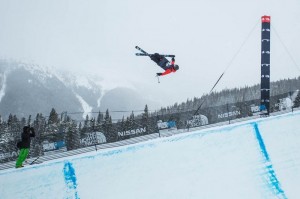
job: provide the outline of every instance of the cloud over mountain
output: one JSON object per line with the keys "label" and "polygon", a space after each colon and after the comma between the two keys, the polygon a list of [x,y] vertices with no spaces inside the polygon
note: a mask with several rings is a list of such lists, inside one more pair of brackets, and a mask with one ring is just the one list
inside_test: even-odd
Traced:
{"label": "cloud over mountain", "polygon": [[[37,113],[41,113],[47,117],[53,107],[58,113],[67,112],[73,119],[82,119],[91,112],[103,112],[107,109],[114,111],[129,111],[143,109],[146,104],[151,104],[158,106],[156,103],[144,98],[134,89],[123,87],[117,87],[106,91],[101,84],[101,77],[93,76],[75,75],[69,72],[62,73],[51,69],[32,64],[26,64],[14,61],[0,60],[0,114],[3,118],[7,118],[11,114],[21,117],[27,117],[31,114],[34,118]],[[119,118],[125,113],[114,114]]]}

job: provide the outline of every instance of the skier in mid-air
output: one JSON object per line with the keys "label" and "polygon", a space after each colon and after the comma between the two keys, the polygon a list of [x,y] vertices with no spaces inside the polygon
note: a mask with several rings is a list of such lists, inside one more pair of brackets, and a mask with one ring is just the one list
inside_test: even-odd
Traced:
{"label": "skier in mid-air", "polygon": [[[162,55],[157,53],[151,54],[148,53],[142,49],[140,47],[136,46],[136,49],[140,50],[143,53],[136,53],[137,56],[149,56],[152,61],[153,61],[159,66],[163,69],[166,70],[162,73],[156,73],[157,76],[163,76],[169,74],[173,72],[176,72],[179,68],[179,66],[177,65],[175,65],[175,55]],[[167,59],[165,58],[168,57],[172,57],[171,62]]]}
{"label": "skier in mid-air", "polygon": [[157,76],[163,76],[169,74],[173,72],[176,72],[179,68],[179,66],[177,65],[175,65],[175,58],[173,57],[172,56],[171,63],[166,58],[166,57],[157,53],[150,55],[151,60],[153,61],[163,69],[166,71],[162,73],[157,73],[156,72]]}

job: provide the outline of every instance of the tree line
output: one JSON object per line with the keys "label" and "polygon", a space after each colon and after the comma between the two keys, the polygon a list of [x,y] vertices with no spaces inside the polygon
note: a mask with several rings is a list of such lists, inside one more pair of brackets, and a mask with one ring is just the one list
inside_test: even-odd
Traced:
{"label": "tree line", "polygon": [[[252,86],[245,86],[241,88],[225,89],[219,91],[215,91],[209,94],[204,94],[200,97],[194,97],[193,99],[189,99],[185,102],[180,103],[176,103],[167,107],[163,107],[154,114],[170,114],[175,113],[179,111],[186,111],[195,110],[202,104],[201,108],[206,108],[220,106],[226,104],[232,104],[240,102],[251,101],[256,100],[260,98],[260,83]],[[286,79],[275,81],[270,83],[270,88],[271,94],[270,92],[271,97],[276,96],[293,91],[300,89],[300,75],[298,78]]]}

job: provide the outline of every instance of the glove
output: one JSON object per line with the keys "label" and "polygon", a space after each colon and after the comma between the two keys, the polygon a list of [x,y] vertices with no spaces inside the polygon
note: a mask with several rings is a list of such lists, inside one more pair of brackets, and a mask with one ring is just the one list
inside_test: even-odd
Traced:
{"label": "glove", "polygon": [[163,74],[161,73],[157,73],[156,72],[157,76],[161,76]]}
{"label": "glove", "polygon": [[175,60],[175,58],[173,56],[172,59],[173,63]]}

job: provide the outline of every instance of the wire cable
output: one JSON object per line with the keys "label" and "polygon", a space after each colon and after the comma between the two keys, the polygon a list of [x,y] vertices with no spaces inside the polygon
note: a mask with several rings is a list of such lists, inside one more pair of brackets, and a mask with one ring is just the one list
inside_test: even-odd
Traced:
{"label": "wire cable", "polygon": [[295,60],[288,49],[284,42],[282,40],[276,29],[272,24],[271,26],[273,30],[274,30],[275,34],[278,38],[280,42],[286,51],[288,55],[300,73],[300,71],[299,64],[298,66]]}
{"label": "wire cable", "polygon": [[[208,95],[210,95],[221,79],[225,73],[229,68],[232,64],[241,50],[244,46],[254,31],[256,27],[259,23],[260,22],[258,19],[258,21],[251,30],[248,34],[239,48],[230,61],[227,65],[224,71],[220,76],[210,91]],[[194,115],[196,115],[204,103],[207,99],[208,98],[204,99],[198,108],[195,112]]]}

